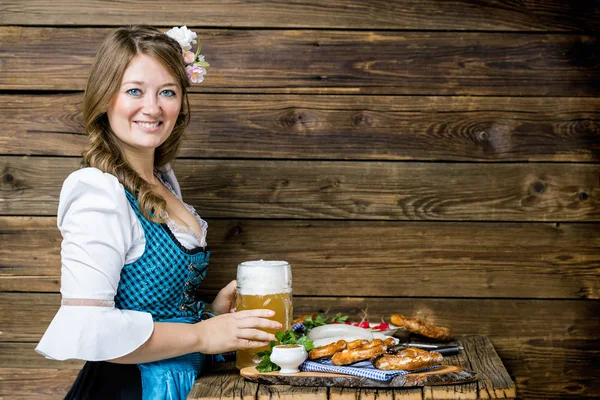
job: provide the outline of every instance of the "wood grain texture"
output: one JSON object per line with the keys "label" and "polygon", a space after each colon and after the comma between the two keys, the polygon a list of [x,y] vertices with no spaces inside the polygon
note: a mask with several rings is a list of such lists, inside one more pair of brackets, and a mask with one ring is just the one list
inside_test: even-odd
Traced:
{"label": "wood grain texture", "polygon": [[[246,95],[190,94],[192,119],[178,156],[188,158],[250,158],[360,160],[554,161],[567,162],[600,161],[600,98],[438,97],[416,96],[407,97],[371,96]],[[0,147],[5,154],[79,156],[86,143],[81,112],[83,98],[81,93],[49,95],[5,95],[0,97],[0,118],[3,122],[3,129],[0,133]]]}
{"label": "wood grain texture", "polygon": [[0,368],[0,398],[14,400],[29,400],[33,399],[42,400],[62,400],[76,378],[78,371],[71,369],[18,368]]}
{"label": "wood grain texture", "polygon": [[293,388],[285,387],[283,392],[286,396],[292,391],[296,391],[299,396],[310,395],[327,397],[327,390],[316,393],[301,389],[320,387],[385,388],[398,388],[418,386],[430,386],[447,388],[456,385],[460,390],[467,391],[477,394],[477,384],[473,382],[477,379],[476,373],[461,366],[446,363],[428,371],[396,376],[386,381],[382,381],[343,374],[316,372],[302,372],[290,375],[277,372],[263,373],[258,372],[255,367],[247,367],[240,370],[240,375],[246,379],[257,383],[266,384],[259,387],[259,393],[264,392],[266,397],[272,396],[271,385],[275,385],[276,389],[278,385],[289,385]]}
{"label": "wood grain texture", "polygon": [[[294,296],[294,315],[298,315],[327,310],[333,315],[338,312],[349,315],[352,320],[360,321],[365,310],[371,321],[378,321],[382,318],[387,320],[392,313],[416,316],[437,324],[450,327],[455,335],[475,334],[488,336],[494,342],[497,337],[518,340],[529,337],[536,338],[551,337],[557,340],[589,340],[596,337],[596,332],[600,325],[600,321],[594,317],[600,310],[600,302],[575,300],[475,299],[442,299],[397,297],[393,298],[329,297],[302,297]],[[2,309],[12,309],[11,313],[0,313],[0,325],[2,329],[1,342],[35,342],[39,340],[54,316],[60,305],[60,294],[19,293],[0,293],[0,305]],[[499,352],[504,349],[496,346]],[[15,308],[14,304],[21,305]]]}
{"label": "wood grain texture", "polygon": [[20,369],[35,368],[48,370],[53,369],[71,369],[79,371],[84,366],[84,361],[76,360],[57,361],[48,359],[41,355],[35,352],[36,342],[6,342],[0,341],[0,368],[9,368]]}
{"label": "wood grain texture", "polygon": [[370,320],[378,321],[382,318],[388,320],[392,312],[420,318],[435,324],[450,327],[455,335],[475,334],[488,336],[494,342],[496,337],[510,338],[531,337],[553,337],[557,339],[588,339],[595,337],[594,330],[600,328],[600,321],[594,318],[600,310],[600,303],[596,301],[566,300],[476,299],[397,298],[308,297],[294,297],[294,315],[301,315],[317,311],[322,312],[328,311],[332,316],[339,312],[345,315],[349,315],[352,320],[360,321],[366,312]]}
{"label": "wood grain texture", "polygon": [[[185,199],[206,218],[349,219],[394,220],[537,221],[600,221],[600,170],[595,164],[504,164],[360,162],[220,160],[179,160],[175,166]],[[0,214],[17,215],[52,215],[56,213],[60,189],[65,178],[80,165],[76,158],[11,157],[3,156],[0,160]]]}
{"label": "wood grain texture", "polygon": [[223,399],[224,398],[234,400],[255,400],[256,398],[259,386],[257,383],[247,381],[242,378],[234,365],[230,367],[221,369],[221,370],[202,377],[196,381],[189,394],[188,399],[198,398],[202,393],[202,399],[211,400]]}
{"label": "wood grain texture", "polygon": [[[559,338],[551,334],[541,337],[520,337],[518,344],[511,338],[498,338],[493,340],[494,346],[516,385],[518,398],[571,399],[595,399],[600,391],[600,382],[597,378],[600,373],[600,348],[597,336],[585,340]],[[590,315],[589,318],[597,318]]]}
{"label": "wood grain texture", "polygon": [[[597,224],[567,224],[422,222],[294,221],[210,220],[208,240],[212,255],[208,275],[201,288],[204,295],[213,295],[235,277],[237,264],[242,260],[261,259],[286,259],[294,268],[294,291],[295,295],[348,296],[376,296],[481,297],[591,299],[600,299],[600,255],[597,250],[600,246],[600,231]],[[54,217],[0,217],[0,276],[0,291],[58,292],[60,285],[60,253],[61,237]],[[381,278],[385,276],[400,276],[401,280]]]}
{"label": "wood grain texture", "polygon": [[[431,0],[410,0],[401,2],[342,0],[330,0],[325,8],[319,0],[282,2],[221,0],[223,1],[194,1],[172,0],[166,8],[164,2],[156,0],[138,0],[112,3],[109,7],[103,0],[85,0],[75,3],[68,1],[53,3],[41,0],[5,0],[0,5],[0,24],[22,25],[126,25],[137,19],[153,25],[178,25],[187,20],[189,25],[247,27],[292,27],[368,29],[473,30],[555,30],[574,31],[598,29],[598,9],[594,1],[562,2],[558,0],[546,0],[507,1],[491,0],[442,2]],[[189,9],[199,8],[203,12],[190,14]]]}
{"label": "wood grain texture", "polygon": [[[551,399],[572,398],[592,398],[600,389],[597,379],[600,362],[600,351],[597,340],[547,340],[539,338],[524,338],[518,341],[511,337],[501,338],[495,337],[494,341],[497,349],[502,348],[501,357],[515,378],[520,398],[547,398]],[[33,351],[35,343],[0,343],[0,394],[14,398],[29,398],[33,392],[40,399],[61,398],[73,381],[79,367],[78,361],[56,362],[45,359]],[[202,393],[208,393],[204,382],[210,378],[210,392],[216,400],[222,394],[228,398],[243,399],[254,399],[258,385],[239,378],[231,381],[225,386],[220,385],[219,380],[206,376],[197,383],[194,389],[197,394],[202,386]],[[344,399],[354,393],[360,399],[385,399],[383,392],[375,390],[364,389],[357,393],[354,389],[330,388],[330,399]],[[422,400],[421,389],[394,391],[395,399]],[[22,391],[7,391],[18,387],[23,386]],[[60,387],[57,394],[51,387]],[[550,374],[553,378],[549,381],[545,374]]]}
{"label": "wood grain texture", "polygon": [[387,390],[363,388],[330,387],[329,390],[329,400],[396,400],[422,400],[422,388],[404,388],[401,390]]}
{"label": "wood grain texture", "polygon": [[[600,350],[597,343],[598,320],[594,317],[599,313],[598,302],[590,301],[444,299],[443,299],[353,299],[328,297],[324,298],[294,298],[294,315],[329,308],[331,313],[342,312],[350,315],[357,320],[362,316],[361,309],[367,309],[372,321],[396,312],[427,317],[438,324],[451,326],[457,334],[485,334],[490,336],[497,351],[517,385],[518,393],[524,393],[524,397],[535,397],[540,395],[552,399],[568,397],[592,398],[598,389],[597,374],[600,363]],[[59,304],[59,294],[12,294],[2,293],[0,297],[0,309],[13,309],[12,315],[0,314],[0,324],[3,328],[0,340],[8,343],[38,340],[53,316]],[[18,302],[21,306],[15,310],[12,306]],[[552,382],[547,382],[547,376],[552,376]]]}
{"label": "wood grain texture", "polygon": [[321,400],[328,400],[328,387],[306,387],[294,386],[292,387],[283,385],[266,385],[260,384],[257,393],[256,400],[275,400],[279,399],[292,400],[310,399]]}
{"label": "wood grain texture", "polygon": [[[193,87],[192,91],[300,93],[463,95],[562,96],[598,96],[600,92],[600,71],[598,67],[597,38],[591,35],[559,34],[508,34],[465,32],[458,35],[450,32],[332,31],[326,30],[197,30],[207,59],[212,65],[204,84]],[[0,76],[0,90],[82,90],[93,58],[102,40],[113,29],[93,28],[29,28],[17,27],[0,27],[0,40],[4,45],[0,56],[4,71]],[[30,79],[32,70],[45,79]]]}
{"label": "wood grain texture", "polygon": [[[479,380],[480,379],[478,371],[473,369],[465,350],[451,356],[444,356],[443,361],[443,365],[457,365],[466,369],[466,371],[475,371],[477,381],[454,385],[428,386],[423,388],[423,399],[426,400],[449,399],[476,399],[477,397]],[[461,344],[466,338],[461,337],[457,340]],[[417,339],[411,339],[407,341],[420,341]],[[485,340],[490,341],[486,337]]]}
{"label": "wood grain texture", "polygon": [[[520,398],[542,398],[555,399],[570,398],[591,399],[600,389],[597,379],[600,362],[600,349],[595,337],[589,340],[567,339],[548,340],[540,338],[495,337],[494,341],[496,349],[501,348],[500,355],[516,382]],[[10,383],[0,384],[0,394],[11,394],[10,398],[29,398],[33,392],[41,399],[62,398],[60,394],[52,393],[51,387],[61,387],[64,394],[73,381],[78,368],[70,362],[59,363],[65,369],[59,370],[54,368],[58,363],[47,360],[33,352],[34,343],[0,343],[0,379]],[[222,394],[228,398],[253,400],[258,386],[251,382],[245,382],[242,378],[232,380],[226,385],[220,385],[219,380],[204,376],[196,385],[194,389],[198,393],[202,384],[202,393],[206,393],[205,379],[211,379],[210,391],[216,399]],[[395,399],[422,400],[421,389],[408,390],[394,391]],[[374,390],[363,389],[356,394],[361,399],[382,399],[383,394]],[[340,399],[337,394],[348,396],[356,391],[330,388],[330,399]],[[23,385],[22,392],[11,392],[6,390]],[[551,380],[546,379],[548,375],[552,376]],[[23,396],[14,397],[18,393]]]}
{"label": "wood grain texture", "polygon": [[[7,0],[0,2],[0,121],[0,302],[0,399],[63,399],[82,362],[52,362],[34,352],[34,347],[59,307],[60,239],[55,216],[61,183],[78,165],[77,158],[88,140],[82,133],[82,93],[91,63],[102,39],[116,27],[138,21],[166,29],[184,22],[198,33],[211,68],[203,85],[195,85],[191,92],[192,119],[175,168],[183,184],[184,196],[210,223],[211,268],[199,294],[209,301],[233,276],[240,260],[267,258],[289,260],[294,269],[295,314],[325,310],[378,320],[397,312],[451,327],[457,334],[488,334],[510,375],[494,374],[499,359],[454,361],[486,371],[474,390],[472,385],[391,391],[299,388],[294,397],[369,400],[514,397],[513,379],[520,399],[593,399],[600,393],[600,252],[600,70],[598,1],[525,0],[389,1],[378,0],[196,1],[133,0],[128,2]],[[214,376],[201,384],[208,398],[279,399],[288,389],[259,386],[235,376],[224,380]],[[473,342],[470,346],[483,355],[493,352],[487,343]]]}
{"label": "wood grain texture", "polygon": [[493,346],[488,339],[482,336],[470,337],[460,341],[465,349],[465,355],[468,357],[471,368],[478,372],[478,391],[477,396],[481,399],[512,398],[516,397],[516,392],[514,384],[507,372],[503,367],[503,363],[497,354]]}

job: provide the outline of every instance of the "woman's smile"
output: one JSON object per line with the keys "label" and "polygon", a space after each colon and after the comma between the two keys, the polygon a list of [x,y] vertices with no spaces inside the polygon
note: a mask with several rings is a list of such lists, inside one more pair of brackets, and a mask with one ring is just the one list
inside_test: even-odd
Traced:
{"label": "woman's smile", "polygon": [[162,122],[158,121],[153,122],[143,121],[133,121],[144,130],[148,132],[155,132],[159,130],[159,126],[163,123]]}

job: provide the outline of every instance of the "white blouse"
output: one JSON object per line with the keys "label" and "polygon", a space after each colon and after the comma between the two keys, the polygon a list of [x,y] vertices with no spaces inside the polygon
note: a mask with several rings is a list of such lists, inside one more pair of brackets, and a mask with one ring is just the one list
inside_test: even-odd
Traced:
{"label": "white blouse", "polygon": [[[57,360],[78,359],[92,361],[110,360],[130,353],[147,341],[153,332],[154,324],[150,313],[128,310],[119,310],[113,306],[122,267],[137,260],[145,251],[145,239],[143,229],[125,194],[125,189],[113,175],[105,173],[95,168],[84,168],[72,173],[65,181],[60,194],[57,223],[63,237],[61,249],[61,291],[63,303],[36,348],[37,352],[48,358]],[[206,246],[207,223],[199,217],[191,207],[183,203],[197,218],[203,230],[201,238],[190,227],[178,227],[173,221],[167,220],[167,224],[181,244],[189,249]],[[165,178],[164,182],[181,201],[181,190],[171,167],[167,165],[160,170]],[[84,305],[74,305],[81,299]]]}

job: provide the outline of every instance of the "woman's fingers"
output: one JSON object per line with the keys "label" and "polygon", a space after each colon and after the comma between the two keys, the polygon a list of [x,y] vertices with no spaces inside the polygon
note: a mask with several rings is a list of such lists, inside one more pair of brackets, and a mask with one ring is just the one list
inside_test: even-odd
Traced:
{"label": "woman's fingers", "polygon": [[225,286],[226,289],[230,292],[231,292],[235,293],[236,291],[237,285],[237,281],[235,280],[231,280],[229,284]]}
{"label": "woman's fingers", "polygon": [[238,339],[244,339],[252,341],[268,342],[276,339],[274,335],[270,333],[257,329],[240,329],[238,333]]}
{"label": "woman's fingers", "polygon": [[239,339],[237,349],[240,350],[257,348],[264,347],[269,345],[269,342],[255,341],[244,339]]}
{"label": "woman's fingers", "polygon": [[275,315],[275,312],[271,310],[265,309],[256,309],[252,310],[245,310],[237,312],[233,315],[238,319],[241,319],[249,317],[258,317],[267,318],[271,317]]}
{"label": "woman's fingers", "polygon": [[263,318],[253,317],[248,317],[238,321],[238,327],[243,329],[246,328],[258,328],[263,329],[278,330],[282,328],[282,324],[278,322]]}
{"label": "woman's fingers", "polygon": [[199,350],[208,354],[213,354],[225,351],[245,349],[253,349],[268,346],[271,340],[276,340],[275,335],[266,331],[274,332],[282,329],[282,324],[269,318],[273,317],[275,313],[271,310],[265,309],[257,309],[255,310],[245,310],[229,314],[223,314],[199,323],[199,326],[204,327],[202,337],[207,339]]}
{"label": "woman's fingers", "polygon": [[220,291],[228,298],[228,299],[233,300],[235,296],[237,289],[237,284],[235,280],[233,280]]}

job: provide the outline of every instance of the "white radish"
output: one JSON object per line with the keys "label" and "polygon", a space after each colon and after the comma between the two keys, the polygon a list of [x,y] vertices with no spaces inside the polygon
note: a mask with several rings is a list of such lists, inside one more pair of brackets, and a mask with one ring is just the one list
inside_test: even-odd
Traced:
{"label": "white radish", "polygon": [[363,328],[345,324],[328,324],[311,329],[308,334],[308,338],[314,341],[318,339],[336,337],[355,336],[359,339],[365,339],[369,341],[373,341],[373,336],[371,332]]}

